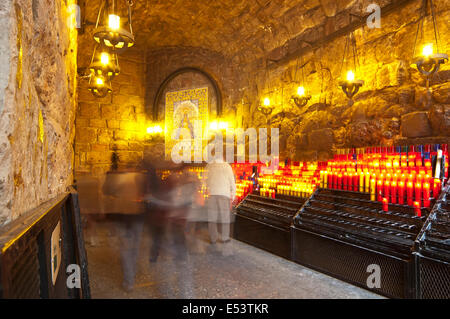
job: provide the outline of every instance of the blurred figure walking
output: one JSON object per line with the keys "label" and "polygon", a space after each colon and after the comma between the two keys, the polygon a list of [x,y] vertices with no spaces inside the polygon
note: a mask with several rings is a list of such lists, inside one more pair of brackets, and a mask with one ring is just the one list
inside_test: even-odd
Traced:
{"label": "blurred figure walking", "polygon": [[112,217],[116,221],[119,238],[120,252],[123,274],[123,289],[130,292],[134,286],[139,248],[143,227],[143,219],[146,208],[143,197],[148,191],[148,183],[145,173],[131,166],[119,168],[117,162],[118,160],[116,152],[112,154],[113,164],[110,171],[106,175],[103,187],[103,202],[104,212]]}
{"label": "blurred figure walking", "polygon": [[219,224],[221,227],[221,243],[223,244],[222,251],[223,255],[229,255],[232,253],[231,249],[230,234],[231,212],[231,202],[235,199],[236,191],[235,177],[232,169],[230,165],[222,159],[218,159],[213,162],[208,164],[206,167],[205,181],[209,196],[207,201],[208,217],[208,226],[212,250],[214,251],[218,251],[217,244],[219,238],[218,229]]}

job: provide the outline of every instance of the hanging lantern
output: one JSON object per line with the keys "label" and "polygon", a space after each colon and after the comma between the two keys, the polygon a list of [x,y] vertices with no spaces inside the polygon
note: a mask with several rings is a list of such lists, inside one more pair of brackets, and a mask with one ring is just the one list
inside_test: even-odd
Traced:
{"label": "hanging lantern", "polygon": [[[441,64],[445,63],[448,59],[448,55],[444,53],[439,53],[439,34],[436,19],[434,5],[432,0],[425,0],[423,4],[423,11],[420,20],[419,20],[415,38],[413,57],[414,61],[413,64],[415,64],[419,72],[427,78],[427,87],[429,84],[429,77],[430,77],[439,70]],[[429,2],[433,25],[434,37],[437,53],[434,53],[433,43],[424,44],[421,55],[417,56],[415,55],[416,50],[419,32],[420,30],[421,38],[423,40],[423,25],[424,19],[427,15],[427,6]]]}
{"label": "hanging lantern", "polygon": [[339,84],[346,95],[349,99],[353,99],[351,98],[358,92],[360,87],[364,84],[364,80],[355,80],[355,76],[353,71],[350,69],[347,73],[346,80],[344,81],[340,81]]}
{"label": "hanging lantern", "polygon": [[[110,12],[108,12],[109,7],[107,0],[104,0],[99,10],[96,25],[94,32],[94,40],[101,45],[109,48],[117,53],[121,53],[130,47],[134,45],[135,41],[132,30],[131,19],[131,7],[134,3],[130,0],[127,1],[128,7],[128,17],[129,31],[128,31],[121,27],[120,18],[116,13],[115,0],[112,0],[112,4]],[[98,26],[101,19],[106,23],[102,26]]]}
{"label": "hanging lantern", "polygon": [[266,116],[270,115],[272,112],[274,108],[271,104],[271,102],[269,98],[267,97],[263,99],[263,103],[259,105],[257,109],[263,114]]}
{"label": "hanging lantern", "polygon": [[120,73],[120,67],[119,67],[117,54],[115,53],[110,54],[108,51],[104,50],[99,54],[96,55],[96,48],[93,54],[89,68],[92,74],[96,76],[106,77],[111,80]]}
{"label": "hanging lantern", "polygon": [[88,87],[89,91],[97,98],[101,98],[105,97],[108,93],[112,92],[111,85],[109,78],[106,78],[102,76],[96,76],[93,74],[91,74]]}
{"label": "hanging lantern", "polygon": [[[339,82],[339,86],[341,87],[343,91],[349,99],[349,104],[353,104],[352,97],[357,94],[360,88],[364,84],[364,80],[355,79],[355,72],[351,69],[347,71],[346,79]],[[353,68],[356,72],[357,65],[359,65],[357,54],[356,45],[356,41],[352,31],[347,37],[345,46],[344,51],[343,62],[342,60],[341,70],[342,70],[346,61],[346,56],[349,50],[350,44],[352,48],[352,52]]]}
{"label": "hanging lantern", "polygon": [[[297,87],[297,93],[296,95],[292,95],[291,98],[293,100],[297,107],[302,107],[306,105],[311,98],[311,95],[306,94],[304,86],[303,87],[302,85]],[[302,83],[305,83],[305,79],[303,69],[304,65],[301,66],[302,74]],[[297,64],[296,71],[297,73],[298,65],[298,61],[297,59]],[[294,79],[296,79],[296,74],[295,72]]]}

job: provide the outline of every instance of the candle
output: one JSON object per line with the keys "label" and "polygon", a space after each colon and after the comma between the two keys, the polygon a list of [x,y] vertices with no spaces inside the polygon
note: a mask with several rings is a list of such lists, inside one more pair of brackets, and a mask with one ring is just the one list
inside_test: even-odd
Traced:
{"label": "candle", "polygon": [[333,188],[333,173],[332,171],[328,174],[327,175],[327,187],[329,188]]}
{"label": "candle", "polygon": [[342,189],[342,174],[340,173],[338,174],[337,185],[337,189]]}
{"label": "candle", "polygon": [[440,179],[434,179],[433,192],[433,196],[436,200],[437,199],[440,193],[441,187],[441,183]]}
{"label": "candle", "polygon": [[370,173],[368,172],[366,172],[365,177],[365,192],[368,193],[370,192]]}
{"label": "candle", "polygon": [[403,180],[398,183],[398,203],[402,205],[404,204],[404,186],[405,184]]}
{"label": "candle", "polygon": [[359,176],[357,172],[355,171],[353,175],[353,189],[356,193],[359,189],[358,183],[359,179]]}
{"label": "candle", "polygon": [[412,206],[413,204],[413,184],[410,180],[407,184],[407,204],[408,206]]}
{"label": "candle", "polygon": [[382,207],[383,211],[387,212],[388,210],[388,200],[387,198],[383,198],[382,201]]}
{"label": "candle", "polygon": [[430,184],[428,183],[424,183],[423,186],[423,199],[424,207],[430,208]]}
{"label": "candle", "polygon": [[364,192],[364,178],[365,174],[362,172],[360,173],[359,186],[359,190],[360,192]]}
{"label": "candle", "polygon": [[370,199],[371,201],[375,201],[376,199],[376,183],[375,179],[371,179],[370,186]]}
{"label": "candle", "polygon": [[348,190],[348,173],[346,172],[344,172],[343,177],[343,188],[344,190]]}
{"label": "candle", "polygon": [[385,179],[384,186],[384,197],[388,199],[389,202],[390,194],[390,181],[386,180]]}
{"label": "candle", "polygon": [[414,211],[416,216],[421,217],[421,213],[420,204],[418,201],[414,201]]}
{"label": "candle", "polygon": [[382,195],[383,193],[383,182],[382,180],[378,180],[377,185],[377,200],[381,202],[383,197]]}
{"label": "candle", "polygon": [[328,186],[328,171],[324,171],[324,188],[327,188]]}
{"label": "candle", "polygon": [[320,173],[320,187],[323,188],[324,188],[324,171],[321,170]]}
{"label": "candle", "polygon": [[353,175],[354,174],[350,173],[349,172],[347,180],[348,182],[348,189],[349,191],[353,191],[354,190],[353,187]]}
{"label": "candle", "polygon": [[397,183],[395,180],[391,182],[391,202],[395,204],[396,202],[397,204]]}
{"label": "candle", "polygon": [[417,202],[421,203],[422,195],[422,184],[420,183],[416,183],[415,186],[415,201],[419,201]]}

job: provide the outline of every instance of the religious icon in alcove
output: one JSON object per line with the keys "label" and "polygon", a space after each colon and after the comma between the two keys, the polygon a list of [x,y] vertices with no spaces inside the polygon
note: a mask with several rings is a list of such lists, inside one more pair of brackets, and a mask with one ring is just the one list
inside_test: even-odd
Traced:
{"label": "religious icon in alcove", "polygon": [[194,129],[193,125],[194,121],[198,119],[198,100],[189,100],[175,103],[174,114],[174,120],[173,122],[176,129],[176,139],[179,139],[182,129],[186,129],[190,132],[191,139],[194,139]]}

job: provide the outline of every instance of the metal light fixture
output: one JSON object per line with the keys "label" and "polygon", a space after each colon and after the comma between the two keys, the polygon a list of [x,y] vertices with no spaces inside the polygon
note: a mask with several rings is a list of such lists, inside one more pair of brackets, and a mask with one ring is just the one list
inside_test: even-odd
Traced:
{"label": "metal light fixture", "polygon": [[89,81],[88,89],[94,96],[98,98],[102,98],[106,96],[108,93],[112,92],[110,80],[108,77],[98,76],[93,75],[95,74],[91,74]]}
{"label": "metal light fixture", "polygon": [[272,112],[274,108],[274,107],[271,103],[270,99],[267,96],[265,99],[264,97],[263,103],[259,105],[257,109],[263,114],[266,116],[270,115]]}
{"label": "metal light fixture", "polygon": [[[108,0],[104,0],[100,7],[94,32],[94,40],[101,45],[109,48],[117,53],[121,53],[130,47],[134,45],[135,41],[132,29],[131,18],[131,8],[133,4],[132,0],[127,0],[128,10],[128,16],[129,32],[120,26],[120,17],[116,13],[115,0],[111,0],[112,4],[110,10],[109,2]],[[102,18],[104,25],[98,26]]]}
{"label": "metal light fixture", "polygon": [[[302,107],[306,105],[311,98],[311,95],[307,94],[306,95],[305,89],[303,85],[301,85],[297,87],[297,93],[296,95],[292,95],[291,98],[293,100],[297,107]],[[302,75],[302,84],[306,83],[305,82],[304,72],[303,71],[304,66],[303,63],[301,67]],[[296,74],[298,67],[298,60],[296,70],[294,77],[295,80],[296,78]]]}
{"label": "metal light fixture", "polygon": [[[423,0],[423,10],[422,14],[418,23],[415,39],[413,57],[414,61],[413,64],[415,64],[419,72],[427,78],[427,88],[429,84],[429,79],[433,74],[439,70],[441,64],[445,63],[448,59],[448,55],[444,53],[439,53],[439,34],[436,19],[434,5],[432,0]],[[436,46],[437,53],[434,53],[433,47],[432,43],[425,44],[422,50],[422,54],[416,57],[416,50],[419,32],[420,31],[421,35],[421,39],[423,39],[423,25],[424,19],[427,15],[427,6],[429,2],[432,19],[434,32],[434,38]]]}
{"label": "metal light fixture", "polygon": [[341,87],[343,91],[349,99],[349,104],[353,104],[352,97],[356,95],[362,85],[364,84],[364,80],[355,79],[355,74],[353,70],[356,72],[357,65],[359,65],[357,56],[356,43],[353,32],[350,32],[346,40],[344,51],[343,59],[341,67],[341,75],[343,67],[346,62],[346,56],[349,50],[350,44],[352,48],[353,68],[347,71],[346,79],[339,82],[339,86]]}
{"label": "metal light fixture", "polygon": [[99,54],[96,54],[98,49],[94,49],[94,50],[89,69],[94,76],[101,76],[107,78],[111,80],[120,73],[120,67],[119,67],[117,54],[115,53],[110,54],[107,50],[100,50],[103,51]]}

